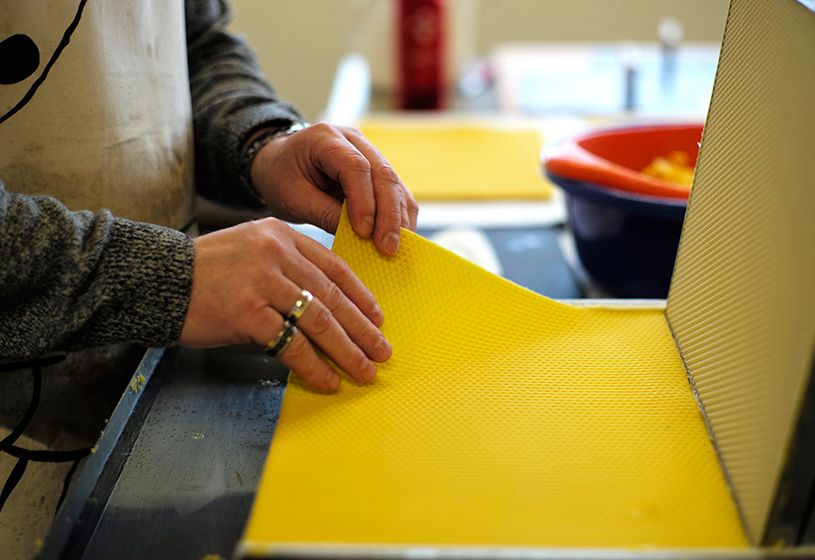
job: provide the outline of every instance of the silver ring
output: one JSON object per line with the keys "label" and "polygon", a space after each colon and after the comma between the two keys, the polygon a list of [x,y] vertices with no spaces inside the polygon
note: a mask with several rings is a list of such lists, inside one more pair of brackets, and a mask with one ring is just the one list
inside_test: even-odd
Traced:
{"label": "silver ring", "polygon": [[289,322],[294,323],[302,317],[309,305],[313,299],[313,295],[306,289],[301,290],[298,298],[286,317]]}
{"label": "silver ring", "polygon": [[272,357],[276,357],[286,350],[298,330],[292,321],[286,320],[276,338],[268,343],[265,350],[265,354]]}

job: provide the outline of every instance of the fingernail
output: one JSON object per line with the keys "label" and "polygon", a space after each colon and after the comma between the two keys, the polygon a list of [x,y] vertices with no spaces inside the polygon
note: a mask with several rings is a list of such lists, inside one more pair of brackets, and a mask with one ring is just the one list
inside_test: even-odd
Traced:
{"label": "fingernail", "polygon": [[384,313],[378,305],[376,305],[371,312],[371,319],[374,324],[378,327],[382,326],[384,322]]}
{"label": "fingernail", "polygon": [[327,379],[328,383],[329,391],[331,392],[335,392],[339,389],[341,381],[340,376],[336,372],[332,372],[331,376]]}
{"label": "fingernail", "polygon": [[372,216],[366,216],[362,221],[362,229],[361,234],[363,238],[369,238],[372,234],[374,227],[374,221]]}
{"label": "fingernail", "polygon": [[398,249],[399,245],[399,235],[395,233],[388,233],[381,242],[386,253],[390,255],[395,255]]}
{"label": "fingernail", "polygon": [[381,335],[375,346],[374,350],[376,361],[381,362],[387,361],[392,354],[392,348],[388,341],[384,338],[385,337]]}

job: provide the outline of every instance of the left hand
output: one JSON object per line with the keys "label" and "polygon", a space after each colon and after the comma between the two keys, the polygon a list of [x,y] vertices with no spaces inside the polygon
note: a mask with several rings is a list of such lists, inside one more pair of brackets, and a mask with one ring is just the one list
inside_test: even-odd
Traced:
{"label": "left hand", "polygon": [[305,221],[321,227],[332,234],[338,227],[343,199],[347,199],[350,222],[355,232],[363,238],[373,238],[376,247],[382,254],[393,255],[398,251],[400,227],[416,230],[418,207],[411,194],[382,155],[355,129],[319,123],[289,135],[280,136],[267,143],[257,154],[252,164],[251,175],[254,186],[265,199],[276,216],[289,221]]}
{"label": "left hand", "polygon": [[264,347],[276,339],[293,304],[301,295],[301,288],[313,293],[313,300],[297,323],[297,330],[287,348],[279,354],[281,360],[312,387],[323,392],[337,391],[341,378],[316,351],[321,349],[329,359],[360,383],[371,383],[376,375],[376,365],[390,358],[392,349],[378,329],[383,324],[384,316],[373,295],[354,274],[342,259],[315,241],[298,233],[280,220],[268,218],[253,221],[198,237],[193,241],[195,257],[191,295],[179,343],[186,346],[215,346],[253,341]]}

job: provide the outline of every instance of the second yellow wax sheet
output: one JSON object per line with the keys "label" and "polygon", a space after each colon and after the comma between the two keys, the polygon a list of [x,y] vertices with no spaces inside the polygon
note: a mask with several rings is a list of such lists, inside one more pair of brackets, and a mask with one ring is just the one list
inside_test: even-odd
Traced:
{"label": "second yellow wax sheet", "polygon": [[379,256],[371,243],[357,238],[343,218],[334,247],[377,297],[387,319],[382,329],[395,348],[392,359],[380,367],[376,384],[360,387],[346,380],[338,396],[317,395],[290,383],[243,545],[245,551],[266,552],[301,546],[363,546],[710,547],[742,547],[747,545],[735,508],[661,310],[585,308],[558,303],[500,279],[407,231],[396,258]]}
{"label": "second yellow wax sheet", "polygon": [[540,153],[542,142],[540,130],[529,126],[511,126],[464,120],[435,120],[427,118],[383,118],[364,121],[360,125],[360,129],[370,142],[380,150],[418,200],[538,199],[543,200],[550,199],[552,192],[551,184],[541,174]]}

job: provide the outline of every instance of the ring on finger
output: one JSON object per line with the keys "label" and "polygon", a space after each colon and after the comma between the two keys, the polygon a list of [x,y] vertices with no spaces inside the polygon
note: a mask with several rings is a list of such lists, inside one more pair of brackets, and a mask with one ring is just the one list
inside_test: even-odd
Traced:
{"label": "ring on finger", "polygon": [[309,305],[313,299],[313,295],[307,290],[303,289],[300,292],[299,296],[286,317],[286,320],[293,324],[302,317]]}
{"label": "ring on finger", "polygon": [[270,341],[266,346],[265,353],[266,354],[272,357],[276,357],[287,349],[298,330],[293,321],[285,320],[281,329],[276,338]]}

